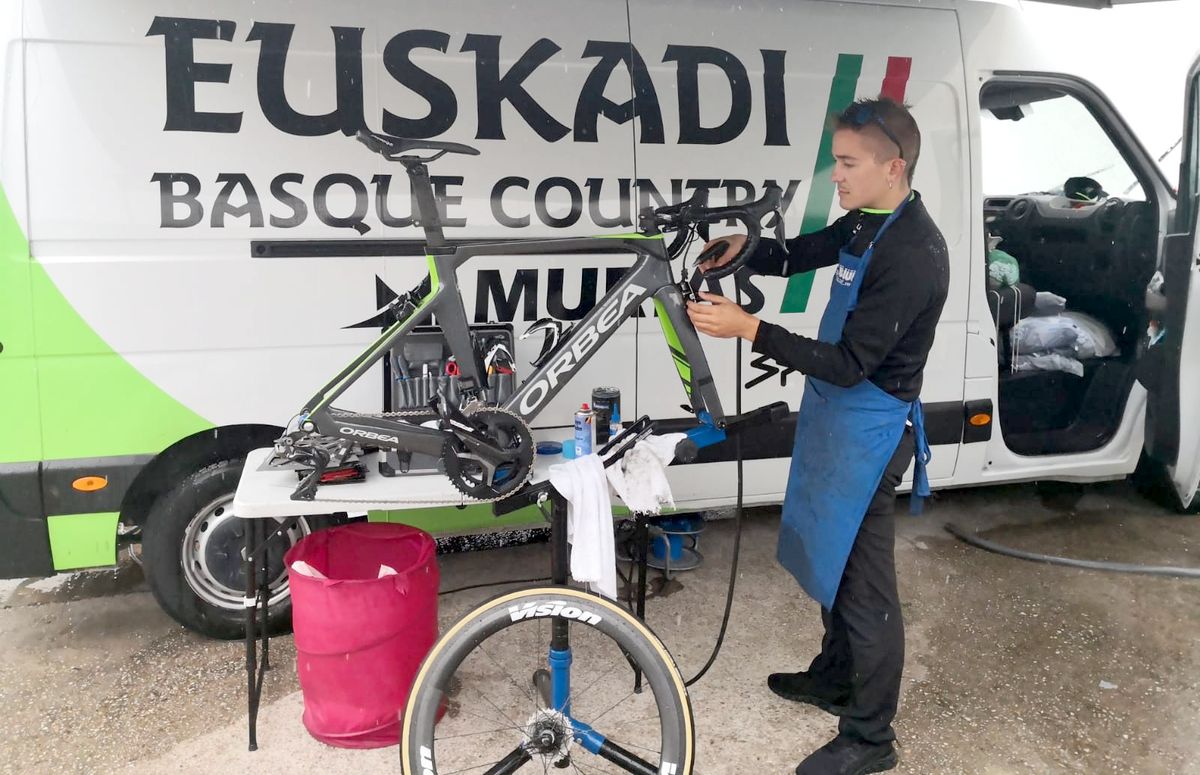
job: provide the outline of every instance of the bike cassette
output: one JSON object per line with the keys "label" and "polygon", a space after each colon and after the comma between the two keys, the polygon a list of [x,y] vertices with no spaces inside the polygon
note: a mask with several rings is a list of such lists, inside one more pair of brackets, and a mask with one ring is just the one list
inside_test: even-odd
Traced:
{"label": "bike cassette", "polygon": [[472,499],[491,501],[506,497],[526,484],[532,476],[535,453],[533,434],[519,416],[497,407],[477,405],[467,406],[463,414],[485,433],[493,449],[487,450],[477,445],[472,449],[473,439],[460,436],[446,443],[443,450],[443,458],[446,474],[455,488]]}
{"label": "bike cassette", "polygon": [[527,724],[525,737],[521,746],[530,757],[539,757],[544,768],[553,767],[563,769],[571,766],[571,749],[574,742],[572,724],[564,714],[545,708],[537,710]]}

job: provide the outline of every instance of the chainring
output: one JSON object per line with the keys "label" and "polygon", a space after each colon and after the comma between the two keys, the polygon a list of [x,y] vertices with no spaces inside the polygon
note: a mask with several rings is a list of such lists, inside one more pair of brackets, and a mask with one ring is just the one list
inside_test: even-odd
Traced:
{"label": "chainring", "polygon": [[458,490],[468,497],[479,500],[497,500],[511,494],[526,484],[532,476],[535,453],[535,446],[532,432],[518,415],[497,407],[474,404],[463,411],[471,420],[484,426],[489,437],[500,447],[511,453],[510,461],[502,463],[493,469],[477,456],[462,448],[461,442],[448,441],[443,449],[443,461],[447,477]]}

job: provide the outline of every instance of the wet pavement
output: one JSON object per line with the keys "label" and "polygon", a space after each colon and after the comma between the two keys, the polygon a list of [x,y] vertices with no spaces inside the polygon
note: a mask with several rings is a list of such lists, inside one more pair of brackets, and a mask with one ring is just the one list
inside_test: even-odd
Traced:
{"label": "wet pavement", "polygon": [[[903,773],[1200,773],[1200,581],[1106,573],[1024,562],[968,547],[940,529],[947,520],[981,532],[986,538],[1027,550],[1087,559],[1200,567],[1200,518],[1171,515],[1141,498],[1123,483],[1090,487],[1080,501],[1046,505],[1030,485],[942,493],[921,518],[900,517],[897,559],[907,630],[908,655],[897,728]],[[136,564],[126,561],[119,569],[0,584],[0,703],[8,719],[0,734],[0,773],[192,772],[343,773],[399,771],[397,749],[358,751],[330,748],[310,738],[299,721],[302,708],[290,636],[274,639],[260,722],[260,751],[246,752],[244,646],[208,640],[183,630],[156,607]],[[819,610],[773,560],[778,509],[755,509],[747,514],[733,613],[724,647],[711,672],[690,691],[699,744],[697,773],[788,773],[802,757],[834,735],[837,720],[815,709],[782,701],[765,688],[767,672],[804,668],[820,642]],[[733,521],[711,522],[700,540],[705,564],[678,576],[682,589],[649,602],[647,618],[688,678],[706,662],[720,624],[733,545]],[[546,544],[442,557],[443,586],[530,576],[530,569],[548,567]],[[446,624],[497,591],[482,588],[441,598],[441,617]]]}

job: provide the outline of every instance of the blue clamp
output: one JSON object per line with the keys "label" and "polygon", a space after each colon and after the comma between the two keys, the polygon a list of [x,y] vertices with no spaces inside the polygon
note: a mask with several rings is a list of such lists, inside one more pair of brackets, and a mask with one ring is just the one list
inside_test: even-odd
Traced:
{"label": "blue clamp", "polygon": [[697,448],[701,448],[722,442],[727,438],[725,430],[717,427],[709,413],[705,409],[697,412],[697,417],[701,424],[696,427],[686,431],[688,438],[696,444]]}

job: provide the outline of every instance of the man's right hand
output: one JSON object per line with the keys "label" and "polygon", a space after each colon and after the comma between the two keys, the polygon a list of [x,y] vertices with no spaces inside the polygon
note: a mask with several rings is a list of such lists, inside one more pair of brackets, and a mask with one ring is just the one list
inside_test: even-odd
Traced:
{"label": "man's right hand", "polygon": [[700,270],[706,272],[728,264],[743,248],[747,238],[747,234],[732,234],[713,239],[706,243],[701,253],[717,242],[723,241],[728,244],[723,254],[698,264]]}

